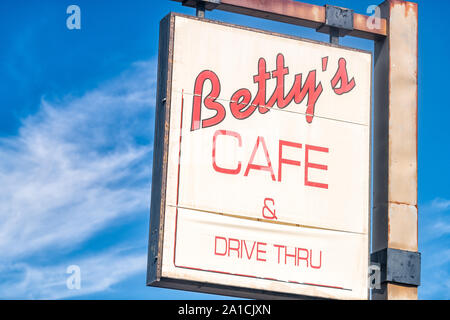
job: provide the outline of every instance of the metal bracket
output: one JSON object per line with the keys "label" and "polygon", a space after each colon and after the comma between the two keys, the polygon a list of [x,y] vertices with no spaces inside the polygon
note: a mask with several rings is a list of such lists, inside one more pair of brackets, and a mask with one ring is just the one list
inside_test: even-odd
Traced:
{"label": "metal bracket", "polygon": [[326,18],[325,23],[317,29],[318,32],[330,34],[330,42],[334,44],[339,44],[339,37],[343,37],[354,30],[354,12],[353,10],[330,5],[326,5]]}
{"label": "metal bracket", "polygon": [[380,265],[381,283],[387,282],[392,283],[396,283],[415,286],[420,286],[421,256],[420,252],[413,252],[389,248],[387,248],[371,254],[371,262]]}
{"label": "metal bracket", "polygon": [[205,10],[212,10],[216,8],[221,2],[221,0],[183,0],[182,3],[183,6],[193,7],[196,8],[196,16],[202,18],[206,17],[205,16]]}
{"label": "metal bracket", "polygon": [[195,8],[199,6],[199,5],[203,5],[205,9],[209,11],[214,9],[219,5],[221,4],[221,0],[183,0],[182,3],[183,6],[186,6]]}

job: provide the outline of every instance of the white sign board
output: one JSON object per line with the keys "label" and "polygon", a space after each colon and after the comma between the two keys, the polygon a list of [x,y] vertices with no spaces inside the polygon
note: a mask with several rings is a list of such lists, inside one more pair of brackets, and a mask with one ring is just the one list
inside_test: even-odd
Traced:
{"label": "white sign board", "polygon": [[162,146],[160,162],[155,160],[154,171],[162,171],[160,182],[153,180],[152,218],[159,228],[150,235],[149,284],[193,290],[260,297],[250,292],[269,296],[278,294],[345,299],[368,299],[368,268],[370,196],[371,69],[372,57],[370,53],[231,25],[173,14],[167,17],[167,51],[159,53],[167,56],[167,70],[160,64],[160,76],[165,82],[157,107],[165,110],[166,123],[155,137]]}

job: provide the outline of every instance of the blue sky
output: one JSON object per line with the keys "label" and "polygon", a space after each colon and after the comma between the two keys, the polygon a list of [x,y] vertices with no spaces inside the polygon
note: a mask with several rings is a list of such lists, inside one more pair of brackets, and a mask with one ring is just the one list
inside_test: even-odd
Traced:
{"label": "blue sky", "polygon": [[[194,10],[168,0],[155,1],[141,0],[126,1],[86,0],[6,0],[0,2],[0,176],[0,299],[174,299],[221,298],[217,296],[146,287],[145,282],[149,218],[159,20],[171,11],[194,14]],[[446,98],[450,64],[447,59],[450,45],[443,37],[450,1],[419,1],[419,244],[422,255],[422,285],[418,291],[421,299],[450,299],[450,208],[449,132],[450,104]],[[327,36],[304,28],[216,11],[207,13],[208,18],[325,41]],[[365,13],[369,6],[378,3],[371,0],[310,1],[321,6],[327,3],[355,9],[357,13]],[[66,26],[66,8],[73,3],[81,8],[81,30],[69,30]],[[80,290],[68,290],[66,268],[73,264],[81,266],[82,286]],[[373,51],[372,41],[344,37],[342,44]]]}

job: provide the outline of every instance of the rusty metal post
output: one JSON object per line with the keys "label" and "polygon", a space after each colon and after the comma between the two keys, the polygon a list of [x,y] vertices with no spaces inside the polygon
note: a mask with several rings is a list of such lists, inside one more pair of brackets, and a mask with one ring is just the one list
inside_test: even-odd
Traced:
{"label": "rusty metal post", "polygon": [[[195,8],[199,2],[205,3],[205,10],[219,10],[236,13],[302,26],[316,29],[320,28],[319,32],[329,33],[329,28],[321,28],[326,22],[326,6],[313,5],[295,0],[173,0],[171,1],[181,2],[183,5]],[[380,28],[370,28],[368,21],[372,18],[366,15],[354,13],[353,18],[353,29],[346,35],[373,40],[386,37],[386,19],[380,19]]]}
{"label": "rusty metal post", "polygon": [[[387,249],[396,249],[419,256],[419,271],[420,269],[420,254],[418,254],[417,160],[418,66],[418,4],[399,0],[386,0],[381,6],[382,18],[387,19],[387,38],[375,41],[375,99],[374,138],[374,199],[372,239],[372,252],[381,252]],[[381,284],[381,289],[372,291],[372,299],[417,299],[417,283],[389,279]]]}

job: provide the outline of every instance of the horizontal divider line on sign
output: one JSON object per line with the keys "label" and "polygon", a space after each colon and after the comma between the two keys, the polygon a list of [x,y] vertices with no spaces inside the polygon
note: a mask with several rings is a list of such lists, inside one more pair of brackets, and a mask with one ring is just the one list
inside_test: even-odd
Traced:
{"label": "horizontal divider line on sign", "polygon": [[[296,114],[304,116],[313,116],[314,118],[318,118],[328,120],[340,122],[350,124],[368,127],[370,125],[366,124],[352,121],[334,118],[327,117],[315,114],[310,114],[298,111],[289,110],[283,109],[281,109],[277,107],[272,107],[258,106],[250,104],[250,106],[259,107],[265,108],[274,111],[287,112],[289,113]],[[196,96],[192,93],[189,93],[185,91],[183,92],[173,91],[175,92],[183,95],[184,96],[188,95],[192,96]],[[218,98],[214,100],[216,101],[220,101],[225,103],[229,103],[232,101],[231,100],[220,98]],[[293,102],[291,103],[298,105],[300,105]]]}
{"label": "horizontal divider line on sign", "polygon": [[184,206],[167,204],[167,206],[176,208],[189,210],[207,213],[228,217],[241,219],[260,222],[267,223],[282,225],[303,228],[321,230],[338,232],[345,233],[361,235],[367,235],[364,233],[351,231],[335,229],[322,227],[303,225],[294,223],[280,221],[268,220],[267,219],[251,217],[240,215],[225,213],[221,213],[213,211],[201,209],[192,208]]}
{"label": "horizontal divider line on sign", "polygon": [[354,291],[352,290],[353,289],[336,286],[321,284],[308,283],[304,282],[295,281],[278,279],[274,278],[262,277],[251,275],[227,272],[218,270],[203,269],[199,268],[179,265],[175,265],[175,267],[180,268],[193,270],[205,272],[210,272],[223,274],[235,276],[246,277],[257,279],[273,281],[295,284],[300,285],[320,287],[325,288],[341,290],[348,291]]}

